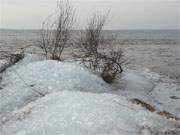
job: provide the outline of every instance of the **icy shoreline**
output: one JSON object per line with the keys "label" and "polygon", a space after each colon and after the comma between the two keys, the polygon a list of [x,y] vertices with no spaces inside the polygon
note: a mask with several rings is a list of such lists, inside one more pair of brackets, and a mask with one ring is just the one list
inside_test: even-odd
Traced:
{"label": "icy shoreline", "polygon": [[[55,135],[58,133],[71,134],[77,130],[77,134],[83,134],[87,133],[92,134],[121,134],[125,135],[140,134],[162,134],[172,130],[178,134],[180,129],[174,125],[180,122],[167,120],[166,118],[159,116],[155,113],[150,112],[144,108],[134,104],[130,103],[129,99],[139,99],[151,105],[155,106],[156,111],[166,111],[171,113],[180,118],[180,109],[178,104],[180,92],[178,89],[178,84],[171,83],[173,80],[162,81],[161,76],[146,69],[134,70],[126,70],[112,86],[107,84],[100,78],[86,69],[76,64],[68,63],[63,63],[55,61],[46,60],[41,56],[28,54],[24,59],[8,69],[3,74],[3,78],[1,84],[2,89],[0,91],[1,98],[0,111],[3,135],[8,135],[13,134],[22,135],[24,134],[35,135],[43,132],[43,135],[50,134]],[[31,126],[33,124],[37,123],[41,127]],[[66,113],[70,108],[72,109],[66,116]],[[41,117],[42,112],[44,112],[44,116]],[[131,123],[126,123],[129,119]],[[65,124],[59,124],[63,121]],[[130,113],[132,116],[126,115]],[[47,128],[48,131],[44,130]]]}

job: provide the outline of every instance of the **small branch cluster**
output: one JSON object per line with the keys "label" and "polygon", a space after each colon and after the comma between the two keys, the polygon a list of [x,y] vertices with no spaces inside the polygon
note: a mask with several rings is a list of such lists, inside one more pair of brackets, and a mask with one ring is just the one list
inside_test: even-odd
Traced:
{"label": "small branch cluster", "polygon": [[24,52],[22,49],[20,52],[12,53],[8,51],[0,51],[1,55],[0,56],[0,60],[3,59],[7,60],[6,61],[6,63],[5,63],[1,66],[0,64],[0,73],[4,72],[7,68],[13,65],[19,61],[24,58]]}
{"label": "small branch cluster", "polygon": [[75,9],[70,5],[68,1],[62,0],[57,3],[57,8],[56,13],[47,18],[47,20],[43,23],[41,33],[41,39],[38,44],[39,44],[40,48],[44,51],[45,55],[50,58],[56,60],[62,60],[61,56],[64,49],[68,44],[69,39],[70,41],[71,36],[71,32],[75,19]]}
{"label": "small branch cluster", "polygon": [[79,47],[82,53],[81,55],[75,55],[77,56],[80,58],[81,58],[83,64],[87,67],[101,73],[101,76],[104,80],[105,81],[109,83],[112,83],[115,78],[116,78],[117,74],[122,72],[123,71],[122,66],[123,61],[122,56],[123,58],[122,50],[120,49],[116,51],[112,50],[111,49],[110,53],[104,51],[102,52],[99,51],[102,50],[101,42],[102,44],[104,39],[103,32],[103,27],[107,18],[107,14],[106,16],[102,16],[97,14],[94,14],[92,18],[89,19],[88,24],[80,39]]}

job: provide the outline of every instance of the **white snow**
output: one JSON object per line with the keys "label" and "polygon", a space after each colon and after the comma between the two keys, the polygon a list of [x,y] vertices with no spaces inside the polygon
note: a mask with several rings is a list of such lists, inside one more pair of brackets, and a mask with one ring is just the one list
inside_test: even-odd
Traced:
{"label": "white snow", "polygon": [[[152,90],[154,86],[153,82],[152,82],[148,79],[147,79],[144,77],[134,73],[132,73],[129,71],[130,72],[126,72],[121,75],[121,79],[120,81],[123,81],[124,85],[123,84],[121,89],[126,90],[133,91],[134,89],[134,91],[138,90],[140,91],[147,92],[151,90],[151,88]],[[118,82],[120,83],[122,82]]]}
{"label": "white snow", "polygon": [[173,82],[175,81],[165,77],[161,78],[158,74],[152,72],[145,68],[141,68],[141,70],[126,70],[119,78],[115,85],[115,90],[111,91],[111,93],[124,96],[128,98],[129,99],[138,99],[143,101],[151,105],[155,106],[158,111],[166,111],[171,113],[180,118],[180,84]]}
{"label": "white snow", "polygon": [[[68,62],[62,62],[47,60],[42,56],[28,54],[25,58],[13,66],[7,69],[3,74],[3,79],[1,83],[0,98],[1,96],[0,109],[0,119],[2,128],[2,135],[57,135],[61,134],[68,135],[82,135],[86,134],[93,135],[142,135],[162,135],[168,132],[174,131],[178,135],[179,131],[178,127],[180,126],[177,121],[170,121],[154,113],[149,112],[138,105],[135,105],[128,101],[129,99],[136,98],[156,106],[158,110],[165,110],[174,114],[179,117],[180,111],[178,103],[180,101],[179,96],[178,85],[169,83],[172,81],[163,82],[158,74],[152,73],[148,69],[134,70],[126,70],[119,78],[116,83],[111,86],[106,83],[97,75],[77,64]],[[177,96],[177,98],[170,98],[173,96]]]}
{"label": "white snow", "polygon": [[[69,91],[64,91],[51,94],[36,101],[31,103],[25,107],[13,113],[13,116],[10,121],[3,126],[2,131],[2,135],[85,135],[125,135],[146,135],[145,133],[152,135],[158,134],[172,130],[176,123],[171,122],[156,115],[146,111],[142,110],[140,107],[131,105],[124,97],[108,94],[96,94],[81,92]],[[174,131],[178,132],[178,128]]]}
{"label": "white snow", "polygon": [[[1,83],[4,88],[0,93],[1,98],[0,109],[0,113],[4,113],[6,114],[11,111],[15,109],[20,108],[32,101],[43,95],[54,92],[63,90],[93,92],[97,93],[104,92],[109,90],[109,86],[99,77],[93,74],[86,69],[74,64],[68,63],[64,63],[56,61],[48,60],[44,61],[40,61],[33,57],[29,56],[14,66],[8,69],[5,73],[3,77],[2,83]],[[27,64],[27,61],[31,63]],[[30,60],[30,58],[33,59],[34,60]]]}
{"label": "white snow", "polygon": [[[154,101],[156,105],[159,110],[165,110],[175,115],[180,118],[180,85],[175,84],[171,82],[171,81],[170,79],[168,83],[161,82],[160,81],[154,89],[150,94],[150,95]],[[174,97],[176,98],[173,98]]]}

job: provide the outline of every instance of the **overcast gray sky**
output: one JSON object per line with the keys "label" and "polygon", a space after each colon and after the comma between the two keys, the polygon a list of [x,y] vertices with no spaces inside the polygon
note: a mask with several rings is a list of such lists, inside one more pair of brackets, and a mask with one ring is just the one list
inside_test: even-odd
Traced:
{"label": "overcast gray sky", "polygon": [[[82,28],[86,23],[86,18],[94,12],[96,11],[101,12],[105,12],[109,9],[111,9],[111,13],[106,26],[106,29],[179,29],[180,14],[178,12],[180,5],[180,0],[70,0],[77,9],[77,13],[78,17],[77,21],[76,28]],[[41,27],[41,24],[46,17],[53,12],[56,6],[56,0],[0,0],[0,16],[1,14],[0,28],[28,29],[37,29]]]}

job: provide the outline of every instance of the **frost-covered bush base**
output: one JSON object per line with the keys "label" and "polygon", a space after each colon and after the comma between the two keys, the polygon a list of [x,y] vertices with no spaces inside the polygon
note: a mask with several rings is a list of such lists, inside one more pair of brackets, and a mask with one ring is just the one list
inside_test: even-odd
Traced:
{"label": "frost-covered bush base", "polygon": [[[157,115],[143,110],[139,107],[131,104],[123,97],[109,94],[95,94],[82,92],[78,92],[72,91],[73,92],[64,91],[48,95],[36,101],[31,103],[25,107],[20,110],[13,113],[13,116],[9,122],[5,123],[2,129],[2,135],[62,135],[102,135],[153,135],[158,134],[169,131],[175,128],[175,123],[166,120]],[[178,132],[177,128],[173,131]]]}

